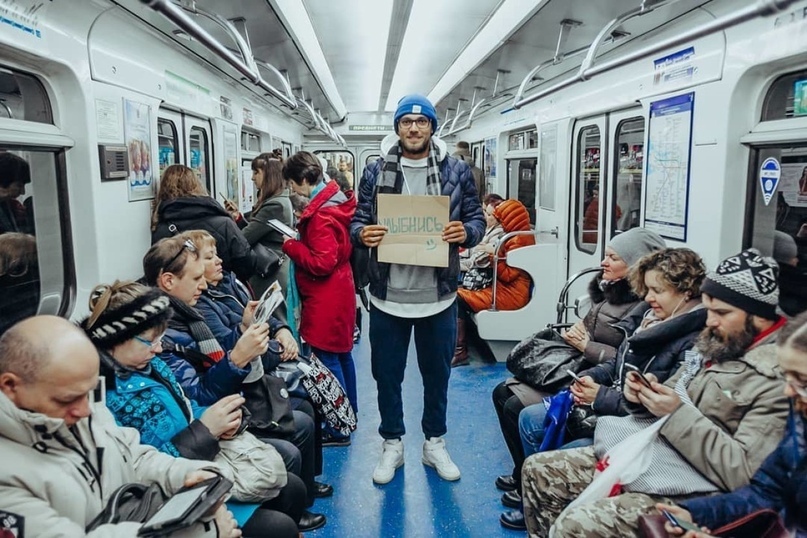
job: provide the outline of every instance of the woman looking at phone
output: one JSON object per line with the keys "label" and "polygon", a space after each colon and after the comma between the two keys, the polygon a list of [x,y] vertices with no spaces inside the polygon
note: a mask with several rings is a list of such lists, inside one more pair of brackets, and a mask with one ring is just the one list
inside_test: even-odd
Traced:
{"label": "woman looking at phone", "polygon": [[[752,477],[750,484],[730,493],[684,501],[680,507],[658,504],[657,509],[669,511],[678,522],[688,522],[696,521],[697,525],[715,529],[762,509],[769,509],[783,514],[785,525],[794,536],[801,537],[807,534],[807,442],[807,312],[788,322],[777,337],[777,355],[780,368],[784,375],[784,392],[791,402],[790,416],[783,440]],[[667,522],[666,529],[672,537],[682,535],[686,538],[709,538],[709,532],[686,531]],[[737,536],[747,536],[738,532]]]}
{"label": "woman looking at phone", "polygon": [[[688,248],[667,248],[650,253],[640,259],[631,269],[628,278],[634,292],[645,300],[613,326],[623,332],[625,338],[612,359],[578,373],[570,388],[576,406],[586,408],[583,413],[574,413],[567,423],[567,440],[574,439],[562,448],[591,445],[597,415],[627,415],[621,389],[625,375],[642,375],[625,367],[628,363],[644,373],[651,373],[659,380],[665,380],[675,372],[684,359],[686,351],[692,348],[706,321],[707,313],[700,301],[700,286],[706,274],[706,269],[700,257]],[[519,430],[526,457],[539,451],[544,437],[544,419],[548,411],[542,402],[525,408],[519,415]],[[502,521],[523,523],[523,514],[508,512],[502,515]]]}
{"label": "woman looking at phone", "polygon": [[[242,419],[241,409],[244,399],[238,394],[225,397],[206,408],[186,397],[169,367],[156,355],[162,348],[162,339],[172,313],[169,298],[159,291],[133,282],[116,282],[111,285],[98,285],[91,294],[90,303],[91,315],[80,324],[98,349],[101,360],[100,373],[106,388],[106,403],[119,425],[138,429],[141,441],[175,457],[212,461],[219,452],[219,441],[232,438],[241,433]],[[305,508],[305,487],[301,479],[287,472],[287,484],[281,488],[266,491],[266,502],[252,506],[243,525],[243,536],[262,537],[266,535],[298,538],[298,524]]]}

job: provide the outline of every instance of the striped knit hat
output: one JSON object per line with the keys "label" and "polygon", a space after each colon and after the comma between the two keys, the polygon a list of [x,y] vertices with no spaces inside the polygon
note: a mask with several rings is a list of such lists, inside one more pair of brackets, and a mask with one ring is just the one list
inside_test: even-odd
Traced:
{"label": "striped knit hat", "polygon": [[708,274],[700,288],[703,293],[739,308],[751,314],[776,321],[779,317],[776,311],[779,295],[777,279],[778,275],[778,264],[771,258],[762,256],[758,250],[750,248],[721,262],[715,271]]}
{"label": "striped knit hat", "polygon": [[117,308],[107,307],[92,326],[88,326],[89,317],[79,324],[91,340],[98,348],[108,350],[152,328],[166,324],[172,315],[169,299],[164,293],[155,288],[148,288],[146,292],[132,301]]}

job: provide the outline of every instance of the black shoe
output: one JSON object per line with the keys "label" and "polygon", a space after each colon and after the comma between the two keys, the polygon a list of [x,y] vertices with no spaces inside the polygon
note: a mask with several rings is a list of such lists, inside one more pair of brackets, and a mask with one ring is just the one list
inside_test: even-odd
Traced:
{"label": "black shoe", "polygon": [[323,527],[326,523],[326,517],[322,514],[313,513],[307,510],[306,510],[301,517],[297,525],[300,532],[305,532],[314,530]]}
{"label": "black shoe", "polygon": [[327,433],[322,433],[322,447],[346,447],[351,445],[351,440],[350,436],[340,437],[336,437],[332,435]]}
{"label": "black shoe", "polygon": [[505,506],[511,508],[522,509],[522,497],[518,491],[510,491],[504,493],[501,498],[501,503]]}
{"label": "black shoe", "polygon": [[511,510],[501,514],[500,519],[500,524],[504,527],[510,529],[523,531],[527,529],[523,512],[520,510]]}
{"label": "black shoe", "polygon": [[331,485],[319,482],[314,482],[314,498],[323,498],[333,496],[334,490]]}
{"label": "black shoe", "polygon": [[496,488],[503,491],[512,491],[516,489],[516,483],[515,478],[511,475],[500,475],[495,482]]}

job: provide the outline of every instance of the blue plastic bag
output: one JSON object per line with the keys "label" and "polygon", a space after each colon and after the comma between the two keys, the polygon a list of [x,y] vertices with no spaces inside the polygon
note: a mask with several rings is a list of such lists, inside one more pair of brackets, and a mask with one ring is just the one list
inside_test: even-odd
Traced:
{"label": "blue plastic bag", "polygon": [[544,422],[545,431],[543,440],[540,447],[540,452],[559,449],[564,443],[567,419],[573,406],[573,397],[569,389],[565,389],[551,397],[544,397],[543,402],[547,408],[547,412]]}

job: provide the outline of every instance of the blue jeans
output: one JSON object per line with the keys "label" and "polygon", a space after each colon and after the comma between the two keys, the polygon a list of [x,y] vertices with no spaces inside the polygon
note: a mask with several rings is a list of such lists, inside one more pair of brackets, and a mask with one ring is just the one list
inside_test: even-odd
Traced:
{"label": "blue jeans", "polygon": [[[523,409],[519,415],[519,433],[524,450],[525,458],[540,451],[540,449],[545,433],[544,421],[547,414],[547,409],[543,402],[539,402]],[[563,445],[559,448],[565,449],[589,446],[593,443],[593,439],[587,438],[583,438],[574,440]]]}
{"label": "blue jeans", "polygon": [[386,439],[398,438],[405,434],[403,414],[402,387],[410,340],[413,328],[418,365],[423,380],[424,404],[421,426],[426,438],[439,437],[446,433],[447,390],[456,340],[457,316],[457,301],[438,314],[423,318],[402,318],[388,314],[371,305],[369,330],[370,336],[372,374],[377,383],[380,418],[379,434]]}

